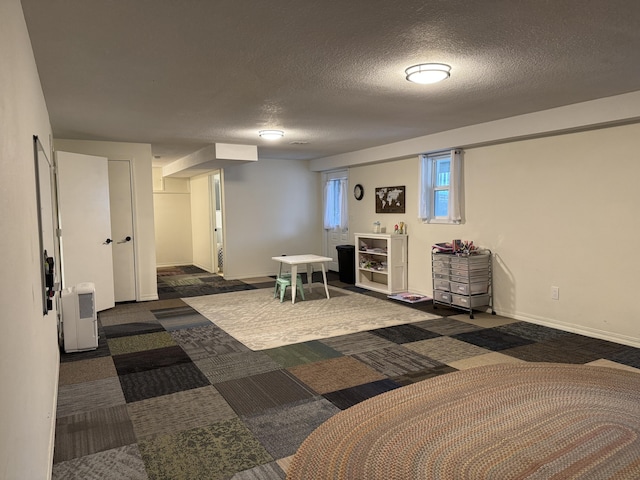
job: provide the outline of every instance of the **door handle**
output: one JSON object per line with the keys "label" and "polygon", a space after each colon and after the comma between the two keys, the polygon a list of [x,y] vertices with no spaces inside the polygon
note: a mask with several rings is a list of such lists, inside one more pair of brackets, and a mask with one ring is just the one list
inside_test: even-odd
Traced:
{"label": "door handle", "polygon": [[108,245],[112,243],[112,239],[108,238],[107,238],[105,242],[102,244],[107,245]]}
{"label": "door handle", "polygon": [[127,236],[124,240],[117,242],[119,244],[126,243],[130,241],[131,241],[132,237],[131,236]]}

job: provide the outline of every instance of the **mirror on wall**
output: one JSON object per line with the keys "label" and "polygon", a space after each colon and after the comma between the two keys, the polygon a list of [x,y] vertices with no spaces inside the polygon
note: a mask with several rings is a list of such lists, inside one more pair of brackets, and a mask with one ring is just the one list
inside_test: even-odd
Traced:
{"label": "mirror on wall", "polygon": [[39,237],[39,247],[42,258],[40,264],[42,288],[42,310],[45,315],[52,309],[55,293],[59,288],[60,270],[60,261],[58,237],[56,233],[58,227],[57,212],[55,169],[48,154],[37,135],[33,135],[35,171],[37,214]]}

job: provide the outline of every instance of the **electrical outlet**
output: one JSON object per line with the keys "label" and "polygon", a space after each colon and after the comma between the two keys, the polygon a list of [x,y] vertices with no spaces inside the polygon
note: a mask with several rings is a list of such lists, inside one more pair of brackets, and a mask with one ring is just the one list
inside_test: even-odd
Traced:
{"label": "electrical outlet", "polygon": [[555,286],[552,286],[551,289],[551,299],[554,300],[559,300],[559,287]]}

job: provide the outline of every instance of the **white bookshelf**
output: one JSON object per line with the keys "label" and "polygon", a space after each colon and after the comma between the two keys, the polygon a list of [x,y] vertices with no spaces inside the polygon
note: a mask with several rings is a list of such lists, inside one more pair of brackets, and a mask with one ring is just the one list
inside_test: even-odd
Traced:
{"label": "white bookshelf", "polygon": [[383,293],[392,294],[407,291],[407,235],[396,234],[358,233],[355,236],[356,252],[355,258],[356,266],[356,286]]}

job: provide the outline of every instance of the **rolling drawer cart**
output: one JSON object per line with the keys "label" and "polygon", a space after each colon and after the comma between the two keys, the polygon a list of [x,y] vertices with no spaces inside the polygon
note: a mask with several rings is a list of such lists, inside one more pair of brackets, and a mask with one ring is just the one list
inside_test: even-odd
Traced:
{"label": "rolling drawer cart", "polygon": [[492,254],[490,250],[481,250],[476,253],[461,255],[449,253],[432,252],[432,266],[433,298],[434,310],[439,304],[468,311],[470,318],[474,319],[473,310],[482,307],[490,307],[492,315],[496,314],[493,308],[492,275]]}

